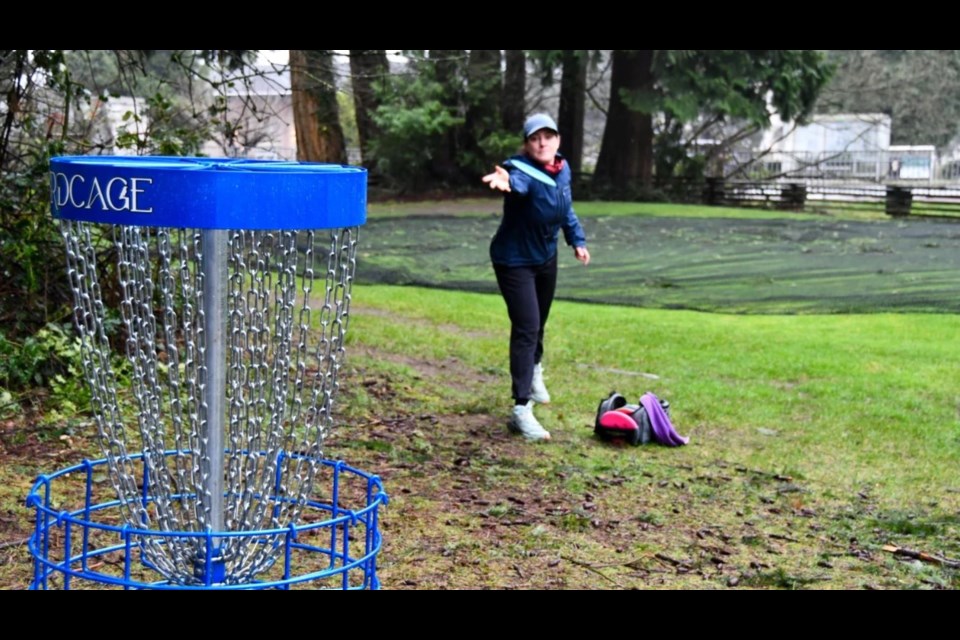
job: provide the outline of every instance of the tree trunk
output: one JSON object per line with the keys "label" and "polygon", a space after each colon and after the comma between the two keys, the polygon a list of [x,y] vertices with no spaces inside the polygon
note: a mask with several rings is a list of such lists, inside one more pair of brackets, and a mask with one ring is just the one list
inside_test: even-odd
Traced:
{"label": "tree trunk", "polygon": [[502,125],[504,129],[512,133],[520,133],[522,128],[525,114],[526,66],[526,57],[523,50],[505,50],[505,68],[502,103]]}
{"label": "tree trunk", "polygon": [[500,119],[502,86],[501,61],[501,50],[471,50],[467,70],[467,105],[466,124],[471,135],[495,130]]}
{"label": "tree trunk", "polygon": [[498,162],[501,158],[488,158],[480,144],[485,137],[498,129],[501,119],[502,76],[500,50],[470,50],[467,71],[466,113],[462,149],[466,151],[471,161],[462,166],[469,180],[477,179],[489,170],[488,164]]}
{"label": "tree trunk", "polygon": [[633,110],[627,104],[630,97],[652,92],[654,83],[652,68],[653,50],[614,50],[613,55],[610,100],[608,115],[594,179],[597,185],[624,192],[635,190],[637,186],[649,187],[652,183],[653,153],[653,137],[652,114]]}
{"label": "tree trunk", "polygon": [[[464,75],[464,65],[467,58],[467,50],[429,50],[429,59],[434,65],[435,80],[443,87],[442,103],[455,113],[459,113],[463,102],[462,79]],[[432,154],[431,171],[440,180],[447,183],[457,183],[462,181],[458,160],[463,127],[453,127],[447,133]]]}
{"label": "tree trunk", "polygon": [[357,127],[362,160],[362,164],[369,169],[374,169],[375,163],[370,147],[370,142],[380,134],[372,115],[380,105],[375,88],[389,73],[389,65],[385,50],[350,50],[350,67]]}
{"label": "tree trunk", "polygon": [[563,50],[563,64],[558,117],[558,125],[561,142],[560,152],[566,157],[572,171],[577,173],[581,170],[583,150],[584,122],[586,102],[587,50]]}
{"label": "tree trunk", "polygon": [[343,163],[347,161],[344,136],[340,123],[332,61],[333,50],[290,50],[291,87],[297,143],[297,160],[305,161]]}

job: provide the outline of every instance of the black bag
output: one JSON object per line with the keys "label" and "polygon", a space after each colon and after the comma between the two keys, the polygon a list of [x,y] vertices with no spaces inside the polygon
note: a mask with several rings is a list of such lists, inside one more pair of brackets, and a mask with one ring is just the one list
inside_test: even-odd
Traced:
{"label": "black bag", "polygon": [[[641,404],[628,404],[627,400],[614,390],[608,397],[599,402],[594,429],[596,435],[604,440],[624,439],[634,446],[650,443],[653,439],[652,425],[646,410]],[[658,400],[665,413],[669,416],[669,402],[665,400]]]}

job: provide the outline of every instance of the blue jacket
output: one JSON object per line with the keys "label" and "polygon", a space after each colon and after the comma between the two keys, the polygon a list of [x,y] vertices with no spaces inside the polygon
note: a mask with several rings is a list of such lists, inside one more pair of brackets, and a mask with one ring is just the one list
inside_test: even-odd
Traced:
{"label": "blue jacket", "polygon": [[517,155],[504,162],[503,166],[509,171],[511,192],[505,194],[502,221],[491,243],[490,254],[493,263],[506,266],[531,266],[543,264],[554,258],[557,253],[558,232],[562,228],[567,245],[577,247],[586,245],[585,235],[572,206],[571,183],[571,172],[566,162],[558,175],[551,176],[540,168],[539,164],[524,155]]}

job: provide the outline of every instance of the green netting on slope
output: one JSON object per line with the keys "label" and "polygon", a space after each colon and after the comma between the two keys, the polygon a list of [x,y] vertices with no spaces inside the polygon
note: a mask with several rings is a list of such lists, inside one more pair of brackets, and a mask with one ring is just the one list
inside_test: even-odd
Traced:
{"label": "green netting on slope", "polygon": [[[559,298],[658,308],[681,308],[740,313],[960,312],[960,224],[929,220],[895,220],[874,222],[778,219],[762,220],[637,217],[582,218],[594,260],[588,268],[581,268],[561,241]],[[418,285],[484,292],[497,291],[488,256],[488,244],[499,223],[496,217],[419,216],[399,219],[369,221],[362,236],[359,257],[361,282]]]}

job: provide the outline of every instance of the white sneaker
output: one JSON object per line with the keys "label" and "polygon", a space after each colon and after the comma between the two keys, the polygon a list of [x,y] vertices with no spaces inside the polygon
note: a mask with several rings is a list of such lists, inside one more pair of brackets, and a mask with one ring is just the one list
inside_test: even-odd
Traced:
{"label": "white sneaker", "polygon": [[510,430],[521,435],[526,439],[532,441],[545,440],[549,440],[550,436],[549,432],[545,430],[532,413],[533,402],[532,401],[524,405],[518,405],[513,408],[512,414],[508,424]]}
{"label": "white sneaker", "polygon": [[538,363],[534,368],[531,389],[531,394],[530,398],[535,402],[539,404],[549,404],[551,400],[550,395],[545,385],[543,378],[543,369],[542,364]]}

